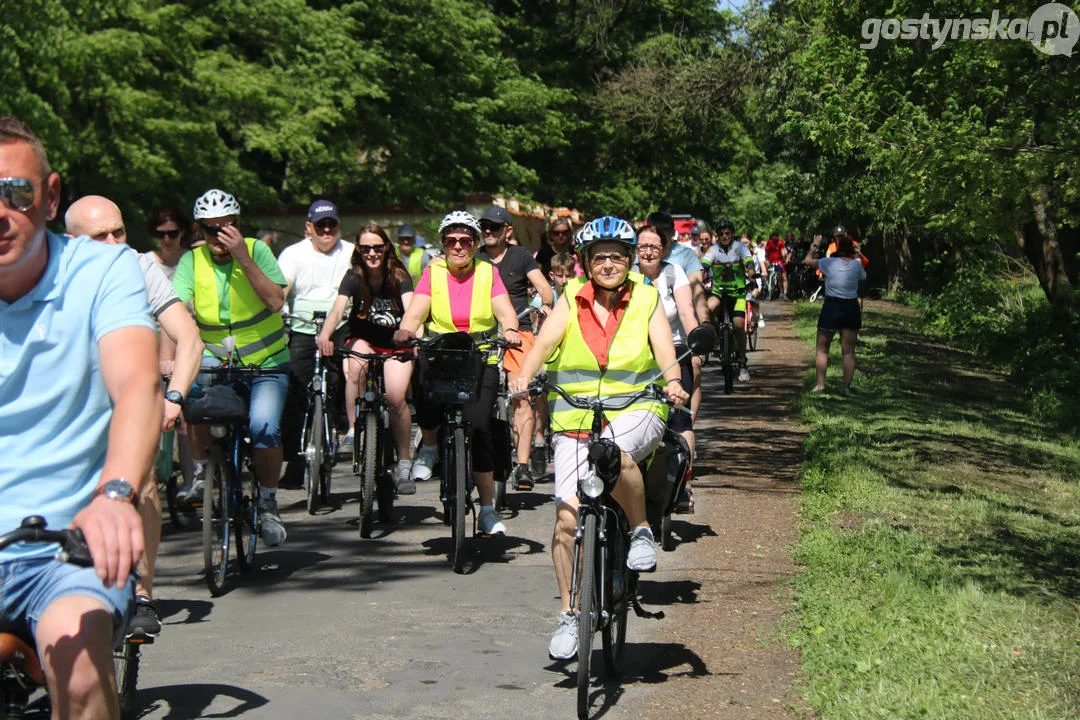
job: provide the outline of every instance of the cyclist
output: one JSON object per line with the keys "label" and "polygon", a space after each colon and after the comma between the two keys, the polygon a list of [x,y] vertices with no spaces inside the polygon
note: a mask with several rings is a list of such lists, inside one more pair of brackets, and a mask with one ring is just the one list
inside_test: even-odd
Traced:
{"label": "cyclist", "polygon": [[[344,315],[346,306],[351,301],[345,346],[357,352],[368,354],[393,348],[393,336],[413,295],[412,278],[395,254],[387,233],[377,224],[368,224],[357,234],[350,269],[341,281],[338,293],[318,341],[324,355],[332,354],[337,343],[333,329]],[[410,475],[410,439],[411,419],[406,399],[413,368],[413,362],[392,361],[383,364],[386,397],[390,410],[390,420],[399,459],[396,471],[397,491],[401,494],[415,494],[415,485]],[[346,406],[349,411],[350,437],[354,431],[355,417],[354,409],[359,390],[366,385],[367,361],[348,356],[345,360],[346,383]]]}
{"label": "cyclist", "polygon": [[[565,218],[556,218],[550,221],[547,233],[547,242],[537,251],[535,258],[545,276],[550,279],[552,275],[552,260],[555,256],[563,253],[574,254],[571,221]],[[574,276],[582,275],[583,271],[575,259],[575,267]]]}
{"label": "cyclist", "polygon": [[429,265],[431,257],[426,248],[417,245],[417,236],[415,230],[410,224],[406,223],[399,227],[396,234],[398,243],[397,253],[400,260],[407,269],[414,286],[418,282],[423,271]]}
{"label": "cyclist", "polygon": [[83,530],[96,566],[84,569],[55,559],[56,547],[21,543],[0,552],[0,628],[35,641],[56,716],[93,720],[120,717],[112,660],[113,639],[123,630],[134,600],[132,569],[143,552],[143,530],[134,502],[154,457],[162,419],[162,396],[157,364],[157,346],[144,283],[136,258],[125,249],[51,233],[45,224],[55,217],[61,194],[61,180],[52,170],[39,137],[21,121],[0,116],[0,325],[4,327],[5,348],[0,374],[0,529],[13,530],[26,515],[42,515],[54,529],[70,526]]}
{"label": "cyclist", "polygon": [[769,271],[768,266],[764,259],[763,247],[755,247],[748,233],[744,232],[740,235],[740,242],[747,247],[754,259],[754,267],[757,274],[754,280],[754,285],[746,300],[753,305],[754,316],[758,318],[758,328],[764,328],[766,323],[761,308],[761,293],[765,290],[764,283]]}
{"label": "cyclist", "polygon": [[152,209],[148,225],[150,233],[157,243],[157,247],[148,253],[171,282],[180,258],[190,247],[191,223],[180,209],[173,206],[165,206]]}
{"label": "cyclist", "polygon": [[[558,347],[559,353],[548,366],[549,376],[569,393],[610,397],[641,391],[662,366],[666,369],[664,391],[675,403],[689,399],[680,382],[679,367],[672,367],[675,351],[671,332],[656,289],[644,283],[641,275],[630,276],[630,266],[636,240],[633,228],[624,220],[608,216],[590,222],[579,233],[579,250],[589,276],[571,281],[528,352],[512,391],[522,391]],[[577,481],[587,462],[587,440],[592,414],[569,408],[556,394],[550,396],[557,508],[552,553],[561,604],[558,626],[548,649],[553,659],[571,659],[577,652],[577,623],[569,603],[575,533],[577,528]],[[641,402],[622,411],[607,413],[610,422],[603,435],[614,440],[621,451],[621,471],[611,496],[621,505],[632,529],[627,564],[632,571],[652,571],[656,565],[656,548],[646,517],[644,484],[637,462],[647,457],[661,441],[668,408],[656,402]]]}
{"label": "cyclist", "polygon": [[[464,211],[454,211],[444,217],[439,228],[440,239],[445,250],[445,258],[433,262],[424,271],[394,337],[395,344],[403,345],[413,338],[422,325],[429,336],[462,331],[477,334],[493,331],[501,324],[504,338],[513,345],[520,344],[515,311],[499,275],[490,263],[476,259],[475,252],[481,238],[480,225],[474,216]],[[490,425],[498,390],[498,372],[495,365],[489,363],[485,368],[477,401],[465,406],[464,418],[472,426],[471,453],[473,473],[481,507],[477,518],[481,535],[506,534],[505,525],[500,521],[493,505],[493,487],[494,453]],[[428,480],[437,459],[437,433],[442,414],[440,407],[427,403],[417,403],[417,421],[422,431],[422,445],[412,464],[411,475],[413,479]]]}
{"label": "cyclist", "polygon": [[[162,431],[166,432],[173,429],[180,415],[181,409],[198,372],[204,346],[194,322],[187,310],[180,302],[171,284],[149,253],[136,255],[146,283],[152,316],[176,348],[175,362],[165,394]],[[130,624],[130,631],[152,636],[162,631],[156,603],[152,599],[153,574],[160,540],[162,513],[155,477],[150,472],[141,484],[137,506],[143,523],[145,550],[137,568],[140,577],[136,584],[136,602],[135,615]],[[112,245],[126,245],[126,230],[120,208],[103,196],[85,196],[72,203],[65,215],[66,231],[73,237],[88,235],[92,240]]]}
{"label": "cyclist", "polygon": [[[336,206],[328,200],[318,198],[308,208],[305,239],[284,248],[278,259],[278,264],[287,284],[285,294],[292,314],[309,319],[314,312],[328,312],[333,304],[342,279],[349,270],[354,245],[340,238],[340,222]],[[295,321],[291,323],[289,341],[289,389],[281,422],[286,470],[281,487],[298,488],[302,486],[306,460],[301,454],[303,426],[307,408],[309,386],[314,374],[316,340],[314,323]],[[331,362],[327,367],[327,393],[331,423],[338,426],[331,430],[344,429],[346,411],[341,373]],[[347,331],[335,323],[330,328],[339,344],[345,342]],[[351,437],[346,437],[342,444],[343,450],[352,447]]]}
{"label": "cyclist", "polygon": [[[690,287],[684,271],[678,266],[659,259],[666,253],[664,237],[653,226],[645,225],[638,230],[637,239],[638,268],[653,286],[657,288],[666,317],[670,326],[677,356],[681,356],[687,348],[687,334],[699,325],[694,312]],[[695,445],[692,416],[684,411],[671,412],[668,422],[669,427],[683,436],[687,441],[692,459]],[[689,394],[693,388],[693,370],[691,356],[687,355],[680,360],[681,379],[684,390]],[[691,489],[688,483],[678,501],[675,511],[681,513],[692,513],[694,506]]]}
{"label": "cyclist", "polygon": [[[541,301],[540,310],[542,314],[548,313],[554,301],[551,286],[537,262],[526,249],[506,244],[513,227],[510,213],[502,207],[493,206],[486,209],[480,219],[480,224],[484,245],[477,253],[477,258],[491,262],[496,267],[516,313],[522,313],[529,305],[529,288],[534,288]],[[530,456],[536,432],[537,420],[529,397],[525,395],[513,399],[516,462],[511,474],[514,490],[530,490],[535,486],[530,467]],[[534,336],[530,315],[518,320],[518,328],[522,347],[506,351],[503,362],[508,381],[512,382],[518,371],[525,352],[531,347]]]}
{"label": "cyclist", "polygon": [[[174,287],[182,302],[192,302],[200,334],[207,347],[203,367],[219,367],[227,354],[222,344],[227,336],[236,336],[234,358],[243,364],[261,367],[265,372],[252,378],[250,391],[249,426],[253,448],[254,475],[259,485],[259,509],[263,540],[267,546],[281,545],[288,536],[278,512],[276,494],[282,463],[280,421],[287,391],[289,354],[281,315],[286,281],[268,245],[253,238],[244,238],[238,223],[241,208],[233,196],[215,188],[196,199],[193,215],[197,225],[197,235],[207,242],[182,256],[174,280]],[[197,475],[186,497],[201,493],[209,442],[209,428],[192,425],[191,430]]]}
{"label": "cyclist", "polygon": [[786,300],[788,283],[786,264],[790,250],[777,232],[772,232],[765,244],[764,249],[765,258],[770,273],[780,273],[779,281],[781,288],[780,300]]}
{"label": "cyclist", "polygon": [[734,242],[734,227],[730,220],[723,219],[718,225],[718,241],[709,252],[712,275],[712,293],[708,300],[709,311],[715,316],[719,310],[721,301],[720,292],[723,287],[736,292],[738,297],[729,297],[730,309],[735,331],[739,369],[739,382],[748,382],[750,378],[746,357],[746,337],[744,324],[746,301],[742,294],[744,284],[753,282],[756,275],[753,268],[753,255],[743,242]]}

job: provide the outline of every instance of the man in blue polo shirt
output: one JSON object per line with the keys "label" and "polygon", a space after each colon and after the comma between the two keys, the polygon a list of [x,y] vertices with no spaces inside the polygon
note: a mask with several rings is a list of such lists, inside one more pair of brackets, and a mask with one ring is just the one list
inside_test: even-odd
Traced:
{"label": "man in blue polo shirt", "polygon": [[55,216],[60,196],[60,177],[51,171],[42,143],[28,127],[14,118],[0,117],[0,496],[0,532],[15,528],[25,515],[41,514],[54,529],[71,525],[83,530],[95,562],[94,568],[81,568],[54,560],[55,546],[21,545],[0,552],[0,629],[35,639],[54,705],[71,718],[119,718],[111,658],[113,636],[122,631],[133,600],[133,580],[129,574],[144,549],[141,521],[133,503],[154,456],[162,419],[162,397],[157,369],[157,343],[149,312],[145,284],[134,255],[121,247],[98,244],[86,237],[70,239],[46,231],[46,222]]}

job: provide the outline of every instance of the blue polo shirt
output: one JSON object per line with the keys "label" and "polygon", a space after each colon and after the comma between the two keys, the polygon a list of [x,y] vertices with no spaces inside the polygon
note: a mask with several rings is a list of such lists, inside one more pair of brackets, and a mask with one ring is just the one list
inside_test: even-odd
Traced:
{"label": "blue polo shirt", "polygon": [[698,272],[703,271],[703,264],[694,251],[678,243],[674,243],[668,256],[666,261],[679,266],[689,275],[694,272]]}
{"label": "blue polo shirt", "polygon": [[[135,255],[124,245],[112,245],[47,233],[49,257],[44,276],[28,294],[10,304],[0,301],[0,533],[16,528],[25,515],[43,515],[51,528],[67,527],[80,509],[88,504],[98,483],[106,454],[112,404],[100,371],[98,341],[112,331],[133,325],[153,329],[145,283]],[[20,556],[56,554],[56,546],[26,546],[0,551],[0,561]]]}

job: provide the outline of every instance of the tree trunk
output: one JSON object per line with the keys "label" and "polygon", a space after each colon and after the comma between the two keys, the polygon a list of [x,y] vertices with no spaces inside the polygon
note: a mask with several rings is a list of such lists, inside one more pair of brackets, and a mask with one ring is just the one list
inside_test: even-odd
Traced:
{"label": "tree trunk", "polygon": [[1049,202],[1049,191],[1046,185],[1039,185],[1032,194],[1032,220],[1024,224],[1018,235],[1018,241],[1051,304],[1059,310],[1067,310],[1074,313],[1080,310],[1080,296],[1076,291],[1080,263],[1077,259],[1077,253],[1080,249],[1080,233],[1074,228],[1058,228]]}
{"label": "tree trunk", "polygon": [[891,295],[907,287],[912,260],[908,229],[906,223],[901,223],[892,227],[884,229],[882,233],[882,242],[887,275],[887,291]]}

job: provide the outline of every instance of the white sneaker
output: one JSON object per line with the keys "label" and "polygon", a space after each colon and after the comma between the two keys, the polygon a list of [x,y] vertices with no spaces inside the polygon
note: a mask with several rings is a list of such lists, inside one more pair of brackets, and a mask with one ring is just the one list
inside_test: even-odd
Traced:
{"label": "white sneaker", "polygon": [[761,328],[765,327],[766,323],[764,318],[763,317],[759,317],[758,323],[758,327]]}
{"label": "white sneaker", "polygon": [[549,657],[554,660],[571,660],[577,655],[578,638],[577,633],[577,616],[571,612],[561,612],[558,619],[558,627],[549,644]]}
{"label": "white sneaker", "polygon": [[479,533],[486,536],[502,535],[506,535],[506,527],[500,520],[494,508],[482,509],[478,517]]}
{"label": "white sneaker", "polygon": [[275,547],[284,543],[287,538],[287,532],[278,512],[277,500],[260,499],[258,504],[261,527],[261,536],[264,543],[269,547]]}
{"label": "white sneaker", "polygon": [[415,482],[411,476],[411,463],[407,460],[402,460],[397,463],[396,472],[396,487],[399,495],[408,495],[415,494],[416,490]]}
{"label": "white sneaker", "polygon": [[186,504],[193,502],[201,502],[203,499],[205,484],[205,479],[206,471],[204,465],[195,475],[190,486],[183,486],[177,489],[176,496],[177,501],[181,503]]}
{"label": "white sneaker", "polygon": [[748,368],[746,366],[742,366],[739,370],[738,378],[739,382],[748,382],[751,378]]}
{"label": "white sneaker", "polygon": [[354,432],[350,430],[348,433],[343,436],[339,436],[337,448],[337,457],[351,457],[354,449]]}
{"label": "white sneaker", "polygon": [[438,455],[438,451],[437,446],[430,446],[422,445],[411,465],[411,478],[416,481],[424,481],[429,480],[432,476],[434,467],[437,461]]}
{"label": "white sneaker", "polygon": [[627,566],[630,570],[640,572],[653,572],[656,567],[656,547],[651,529],[646,526],[634,528],[630,533],[631,541],[627,556]]}

